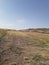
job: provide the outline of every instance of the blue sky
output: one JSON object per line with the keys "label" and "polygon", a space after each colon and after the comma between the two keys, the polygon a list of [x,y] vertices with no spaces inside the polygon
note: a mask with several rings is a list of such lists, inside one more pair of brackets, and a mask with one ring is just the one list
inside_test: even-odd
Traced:
{"label": "blue sky", "polygon": [[16,29],[20,29],[33,28],[49,28],[49,0],[0,0],[0,28],[5,28]]}

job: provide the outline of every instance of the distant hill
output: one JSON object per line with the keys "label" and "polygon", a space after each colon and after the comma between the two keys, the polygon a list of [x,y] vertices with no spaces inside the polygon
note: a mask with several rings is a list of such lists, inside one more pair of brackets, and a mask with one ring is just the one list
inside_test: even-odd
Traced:
{"label": "distant hill", "polygon": [[32,29],[18,30],[3,29],[0,29],[0,65],[49,65],[49,29],[45,28],[39,28],[37,29]]}
{"label": "distant hill", "polygon": [[31,29],[20,30],[21,31],[27,31],[25,32],[29,31],[27,32],[31,31],[29,32],[35,32],[42,33],[49,34],[49,28],[38,28],[34,29],[30,28]]}

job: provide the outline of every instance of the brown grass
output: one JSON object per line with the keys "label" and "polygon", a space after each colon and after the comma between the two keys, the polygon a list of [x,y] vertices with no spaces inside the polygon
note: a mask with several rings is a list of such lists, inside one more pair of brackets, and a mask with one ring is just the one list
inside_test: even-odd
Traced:
{"label": "brown grass", "polygon": [[44,28],[44,30],[40,29],[41,30],[35,30],[21,31],[7,30],[2,30],[4,29],[0,30],[0,41],[1,39],[0,44],[0,65],[49,65],[49,33],[48,35],[49,31],[49,30],[45,30]]}

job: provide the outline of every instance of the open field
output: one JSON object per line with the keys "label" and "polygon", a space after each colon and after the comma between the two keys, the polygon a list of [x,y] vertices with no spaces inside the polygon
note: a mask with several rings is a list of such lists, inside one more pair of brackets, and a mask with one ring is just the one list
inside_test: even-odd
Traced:
{"label": "open field", "polygon": [[15,31],[17,30],[8,30],[0,29],[0,65],[49,65],[49,29],[35,29],[21,30]]}

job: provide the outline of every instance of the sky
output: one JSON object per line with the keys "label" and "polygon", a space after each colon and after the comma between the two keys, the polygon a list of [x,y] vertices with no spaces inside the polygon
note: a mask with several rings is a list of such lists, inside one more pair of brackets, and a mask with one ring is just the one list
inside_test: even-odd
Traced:
{"label": "sky", "polygon": [[4,28],[8,29],[6,28],[10,29],[14,29],[18,30],[21,29],[34,28],[49,28],[49,0],[0,0],[0,28]]}

